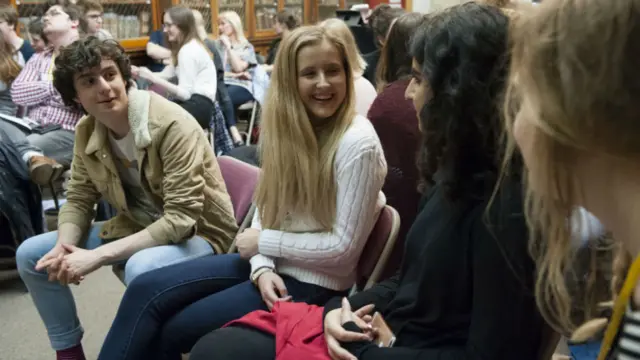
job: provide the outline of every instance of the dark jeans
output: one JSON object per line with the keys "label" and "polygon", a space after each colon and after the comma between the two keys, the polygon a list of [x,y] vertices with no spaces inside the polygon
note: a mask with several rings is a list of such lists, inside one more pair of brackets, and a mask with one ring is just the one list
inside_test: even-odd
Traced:
{"label": "dark jeans", "polygon": [[203,129],[209,129],[211,119],[213,115],[214,108],[214,104],[212,100],[202,95],[197,94],[193,94],[188,100],[184,101],[180,101],[176,100],[175,102],[181,106],[194,117]]}
{"label": "dark jeans", "polygon": [[[250,262],[241,259],[237,253],[204,257],[180,264],[163,268],[140,275],[128,286],[115,319],[104,343],[99,358],[103,360],[132,359],[180,359],[180,353],[188,353],[196,342],[204,335],[253,311],[267,309],[257,288],[248,280],[250,276]],[[345,294],[302,282],[286,276],[282,276],[289,294],[294,300],[317,305],[322,305],[332,297]]]}
{"label": "dark jeans", "polygon": [[227,91],[232,103],[233,107],[233,113],[232,115],[235,120],[236,118],[236,112],[239,107],[247,102],[255,100],[253,96],[246,88],[236,85],[227,85]]}
{"label": "dark jeans", "polygon": [[210,360],[214,359],[219,360],[274,360],[276,357],[276,342],[274,336],[255,329],[242,326],[233,326],[214,331],[201,338],[192,349],[189,360]]}

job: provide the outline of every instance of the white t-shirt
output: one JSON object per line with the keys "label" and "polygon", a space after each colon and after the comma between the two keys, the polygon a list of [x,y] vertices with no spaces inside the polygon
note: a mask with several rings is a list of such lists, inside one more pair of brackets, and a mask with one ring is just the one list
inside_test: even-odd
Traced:
{"label": "white t-shirt", "polygon": [[148,226],[163,215],[155,206],[152,201],[147,195],[143,189],[141,184],[140,173],[138,169],[138,162],[136,158],[136,153],[133,133],[129,132],[123,139],[116,139],[110,132],[108,137],[116,167],[118,171],[129,210],[134,218],[143,226]]}

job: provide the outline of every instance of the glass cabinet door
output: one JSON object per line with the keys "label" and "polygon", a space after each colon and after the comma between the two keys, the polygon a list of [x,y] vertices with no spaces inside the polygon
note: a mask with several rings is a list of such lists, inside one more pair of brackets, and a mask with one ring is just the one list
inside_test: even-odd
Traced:
{"label": "glass cabinet door", "polygon": [[275,22],[275,18],[278,11],[278,0],[255,0],[255,16],[256,32],[270,31],[274,28]]}
{"label": "glass cabinet door", "polygon": [[367,2],[364,0],[345,0],[345,9],[350,9],[353,5],[357,5],[364,4]]}
{"label": "glass cabinet door", "polygon": [[318,3],[318,22],[326,19],[335,17],[336,10],[338,10],[340,5],[339,0],[318,0],[317,5]]}
{"label": "glass cabinet door", "polygon": [[284,8],[287,10],[291,11],[298,19],[301,24],[305,23],[304,10],[304,0],[284,0]]}
{"label": "glass cabinet door", "polygon": [[[100,2],[104,10],[102,28],[110,33],[115,39],[120,40],[131,39],[148,36],[153,29],[153,21],[151,0],[102,0]],[[19,0],[15,2],[19,16],[19,30],[22,37],[27,38],[28,34],[26,28],[30,21],[41,17],[46,9],[45,1],[40,0]]]}
{"label": "glass cabinet door", "polygon": [[[245,15],[246,13],[245,8],[246,0],[217,0],[218,6],[218,14],[228,11],[233,11],[237,13],[242,21],[243,27],[246,34],[248,29],[248,25],[247,20]],[[217,35],[218,33],[218,29],[212,29],[213,33]],[[217,23],[219,24],[219,20]]]}
{"label": "glass cabinet door", "polygon": [[148,36],[153,29],[151,1],[145,0],[138,0],[128,1],[122,0],[120,1],[100,1],[104,9],[103,22],[103,28],[111,33],[115,39],[122,40],[144,36]]}
{"label": "glass cabinet door", "polygon": [[206,28],[207,33],[212,33],[211,9],[211,5],[209,0],[179,0],[179,4],[187,6],[194,10],[198,10],[202,14],[205,25],[205,30]]}

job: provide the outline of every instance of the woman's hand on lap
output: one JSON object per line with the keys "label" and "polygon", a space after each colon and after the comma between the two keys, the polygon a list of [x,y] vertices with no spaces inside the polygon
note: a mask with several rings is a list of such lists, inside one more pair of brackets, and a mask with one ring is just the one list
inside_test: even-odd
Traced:
{"label": "woman's hand on lap", "polygon": [[[369,314],[373,311],[374,306],[370,304],[363,307],[352,313],[348,300],[344,298],[342,303],[343,307],[339,309],[335,309],[326,314],[324,321],[324,334],[328,349],[329,354],[333,360],[357,360],[356,357],[340,346],[340,342],[373,341],[373,333],[370,325],[371,317]],[[359,333],[348,331],[343,328],[343,324],[352,320],[362,329],[363,333]]]}
{"label": "woman's hand on lap", "polygon": [[257,281],[258,287],[263,300],[270,311],[277,301],[291,301],[291,296],[289,295],[283,280],[280,276],[272,271],[269,271],[261,274]]}

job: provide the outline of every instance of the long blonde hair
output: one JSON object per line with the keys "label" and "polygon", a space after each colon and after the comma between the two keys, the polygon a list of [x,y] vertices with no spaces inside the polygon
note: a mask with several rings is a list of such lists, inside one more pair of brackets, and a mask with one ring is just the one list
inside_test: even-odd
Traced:
{"label": "long blonde hair", "polygon": [[[261,215],[262,226],[267,229],[285,229],[288,214],[312,217],[324,231],[331,231],[335,220],[337,189],[334,171],[334,161],[340,140],[355,116],[355,97],[353,85],[353,75],[346,51],[346,46],[341,39],[334,37],[318,26],[310,26],[296,29],[283,39],[276,57],[271,79],[271,85],[266,95],[266,101],[263,109],[261,133],[259,147],[262,169],[255,197],[256,203]],[[298,54],[302,48],[319,44],[326,40],[338,49],[342,59],[346,76],[346,98],[333,117],[321,130],[313,127],[298,89]]]}
{"label": "long blonde hair", "polygon": [[234,31],[235,36],[238,43],[243,45],[249,43],[244,33],[241,17],[234,11],[224,11],[218,17],[223,19],[231,25]]}
{"label": "long blonde hair", "polygon": [[355,78],[362,76],[367,66],[367,64],[360,52],[354,37],[351,31],[344,21],[334,18],[323,20],[320,24],[326,31],[334,37],[340,38],[346,47],[346,53],[352,65],[353,72]]}
{"label": "long blonde hair", "polygon": [[[558,0],[542,2],[533,12],[521,13],[512,30],[513,51],[510,84],[506,94],[505,112],[509,153],[513,154],[515,143],[511,135],[514,118],[525,114],[537,129],[534,134],[535,154],[534,164],[527,164],[535,171],[527,176],[528,181],[535,181],[535,190],[527,184],[525,209],[531,233],[531,251],[537,261],[536,300],[545,320],[557,330],[567,334],[577,328],[571,318],[572,294],[565,280],[570,276],[575,253],[567,221],[583,193],[580,182],[573,171],[576,158],[580,152],[604,153],[623,158],[635,158],[640,151],[638,139],[640,128],[637,118],[640,113],[640,70],[636,63],[640,53],[640,43],[636,40],[640,34],[640,0],[609,1],[601,0],[586,1]],[[626,251],[619,250],[615,260],[613,292],[617,291],[630,257]]]}

